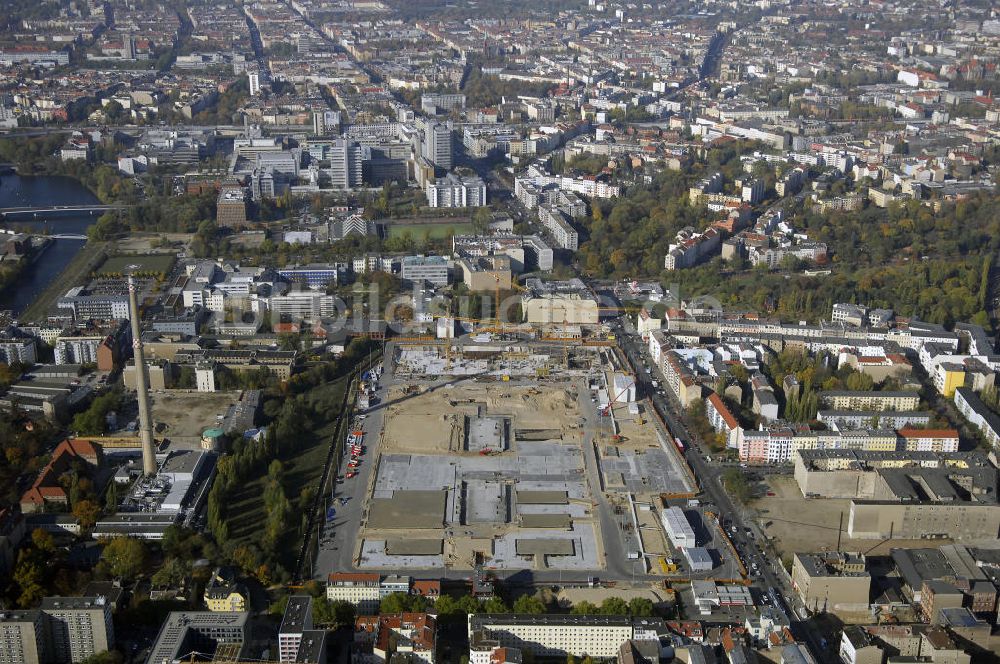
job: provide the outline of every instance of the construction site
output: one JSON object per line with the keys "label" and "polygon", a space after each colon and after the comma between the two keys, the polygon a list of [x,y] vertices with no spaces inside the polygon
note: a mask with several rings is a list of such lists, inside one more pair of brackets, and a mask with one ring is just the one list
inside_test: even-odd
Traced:
{"label": "construction site", "polygon": [[414,340],[395,344],[384,384],[385,397],[370,409],[368,424],[379,423],[369,439],[372,446],[364,486],[343,488],[363,502],[355,541],[350,542],[352,567],[371,571],[460,570],[531,570],[536,576],[602,573],[603,578],[664,576],[684,573],[684,556],[669,541],[658,516],[666,501],[689,499],[697,492],[696,484],[670,436],[647,411],[628,369],[611,344],[520,342],[510,344]]}

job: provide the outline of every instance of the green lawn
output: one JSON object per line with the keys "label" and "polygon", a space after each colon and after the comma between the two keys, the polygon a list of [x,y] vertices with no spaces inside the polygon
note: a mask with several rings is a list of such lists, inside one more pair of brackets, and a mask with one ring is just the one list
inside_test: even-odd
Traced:
{"label": "green lawn", "polygon": [[469,234],[473,232],[472,224],[456,220],[455,223],[402,224],[387,224],[387,237],[399,237],[408,232],[414,240],[421,240],[427,237],[431,239],[444,239],[455,234]]}
{"label": "green lawn", "polygon": [[147,254],[143,255],[118,255],[110,257],[95,271],[99,274],[125,274],[130,265],[138,266],[137,270],[141,272],[167,275],[174,264],[175,256],[167,254]]}

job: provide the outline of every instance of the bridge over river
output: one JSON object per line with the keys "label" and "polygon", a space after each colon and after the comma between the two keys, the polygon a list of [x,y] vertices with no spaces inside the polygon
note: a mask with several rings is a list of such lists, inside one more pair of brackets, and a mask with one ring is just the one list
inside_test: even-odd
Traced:
{"label": "bridge over river", "polygon": [[92,204],[88,205],[62,205],[46,206],[24,207],[14,207],[0,208],[0,217],[5,218],[17,216],[31,216],[36,217],[40,215],[49,215],[61,213],[69,213],[76,214],[85,213],[93,215],[102,213],[110,210],[123,209],[127,206],[121,205],[113,205]]}

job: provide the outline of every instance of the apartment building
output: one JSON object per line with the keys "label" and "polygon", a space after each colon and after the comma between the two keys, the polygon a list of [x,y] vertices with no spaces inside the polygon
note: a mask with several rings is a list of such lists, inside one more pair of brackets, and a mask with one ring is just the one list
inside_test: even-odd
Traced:
{"label": "apartment building", "polygon": [[706,229],[703,233],[695,232],[693,228],[685,228],[677,234],[676,242],[669,245],[664,261],[664,268],[668,270],[681,269],[694,266],[704,258],[719,249],[721,242],[721,235],[717,229],[713,228]]}
{"label": "apartment building", "polygon": [[672,342],[665,332],[661,330],[654,330],[647,335],[649,351],[653,361],[657,366],[661,366],[664,353],[671,348]]}
{"label": "apartment building", "polygon": [[776,427],[766,430],[744,431],[738,446],[739,456],[742,461],[753,463],[783,463],[789,460],[793,451],[796,432],[790,427]]}
{"label": "apartment building", "polygon": [[697,381],[695,376],[682,356],[676,351],[671,350],[662,354],[660,366],[664,374],[666,384],[672,390],[682,406],[687,407],[697,399],[702,398],[703,391],[701,384]]}
{"label": "apartment building", "polygon": [[111,605],[102,597],[47,597],[42,599],[41,610],[46,615],[50,655],[55,662],[80,662],[94,655],[111,649],[115,642]]}
{"label": "apartment building", "polygon": [[952,398],[957,388],[964,386],[966,381],[966,371],[964,363],[958,362],[940,362],[933,365],[932,376],[934,385],[938,392],[948,399]]}
{"label": "apartment building", "polygon": [[[247,599],[249,594],[245,586],[237,582],[234,569],[224,567],[216,569],[205,588],[204,597],[205,603],[209,611],[220,612],[239,612],[247,610]],[[200,389],[198,391],[210,391]]]}
{"label": "apartment building", "polygon": [[636,319],[636,328],[642,338],[648,340],[649,334],[654,331],[662,329],[663,323],[663,319],[655,316],[652,312],[645,307],[642,307],[639,312]]}
{"label": "apartment building", "polygon": [[45,614],[39,610],[9,610],[0,612],[0,664],[46,664],[50,661],[49,650],[49,641],[46,633]]}
{"label": "apartment building", "polygon": [[954,399],[955,406],[959,411],[973,426],[977,428],[985,440],[995,448],[1000,447],[1000,417],[986,406],[975,392],[969,388],[961,387],[956,389]]}
{"label": "apartment building", "polygon": [[360,614],[372,614],[377,612],[380,604],[381,596],[381,578],[379,574],[361,573],[344,573],[331,573],[328,578],[327,599],[333,601],[343,600],[353,604]]}
{"label": "apartment building", "polygon": [[35,339],[30,337],[24,338],[19,338],[8,336],[0,337],[0,362],[10,365],[17,363],[28,365],[34,365],[37,359]]}
{"label": "apartment building", "polygon": [[900,441],[900,448],[909,451],[957,452],[959,444],[959,432],[954,429],[920,429],[908,427],[897,431]]}
{"label": "apartment building", "polygon": [[873,429],[848,429],[821,431],[811,431],[805,425],[789,426],[781,425],[762,430],[747,430],[743,432],[739,446],[740,458],[745,461],[756,463],[783,463],[789,461],[796,451],[807,450],[827,451],[832,450],[852,450],[868,452],[922,451],[935,452],[953,452],[958,450],[958,433],[953,430],[925,430],[913,428],[906,428],[896,431],[887,428]]}
{"label": "apartment building", "polygon": [[622,616],[528,615],[507,614],[470,614],[468,618],[468,631],[470,644],[476,644],[485,639],[494,639],[503,647],[517,648],[538,657],[565,657],[569,655],[576,657],[615,658],[622,644],[633,638],[635,631],[632,619]]}
{"label": "apartment building", "polygon": [[904,412],[886,411],[858,411],[820,410],[817,414],[817,420],[825,424],[829,428],[837,430],[872,428],[888,428],[897,430],[907,427],[919,428],[927,425],[930,421],[932,416],[929,411],[908,411]]}
{"label": "apartment building", "polygon": [[449,173],[444,177],[426,184],[425,191],[429,207],[455,208],[474,207],[481,207],[487,205],[487,193],[485,181],[478,177],[461,177],[453,173]]}
{"label": "apartment building", "polygon": [[828,408],[836,410],[889,411],[909,411],[916,410],[919,405],[919,393],[910,391],[850,391],[832,390],[819,393],[820,402]]}
{"label": "apartment building", "polygon": [[115,362],[120,358],[123,342],[129,335],[125,330],[120,330],[113,335],[103,334],[94,335],[64,336],[57,338],[53,346],[55,364],[96,364],[98,371],[110,371],[114,369]]}
{"label": "apartment building", "polygon": [[714,430],[725,438],[727,448],[738,449],[742,438],[743,430],[735,416],[717,393],[712,392],[704,402],[707,417]]}
{"label": "apartment building", "polygon": [[451,129],[444,123],[426,123],[422,133],[421,155],[437,169],[447,171],[453,167],[453,139]]}
{"label": "apartment building", "polygon": [[578,248],[579,240],[578,232],[571,225],[568,215],[557,206],[545,205],[540,205],[538,209],[539,222],[551,235],[558,247],[575,252]]}

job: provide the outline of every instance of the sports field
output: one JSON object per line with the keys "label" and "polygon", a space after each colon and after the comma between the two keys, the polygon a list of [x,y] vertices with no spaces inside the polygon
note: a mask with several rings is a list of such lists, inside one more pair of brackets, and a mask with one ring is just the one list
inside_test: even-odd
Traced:
{"label": "sports field", "polygon": [[444,239],[453,235],[468,234],[472,233],[472,223],[456,219],[455,223],[443,223],[439,222],[419,224],[388,224],[386,231],[388,237],[400,237],[407,233],[415,240],[421,240],[425,238],[434,239]]}
{"label": "sports field", "polygon": [[109,257],[96,271],[99,275],[125,274],[129,266],[138,266],[135,271],[141,274],[153,274],[166,275],[172,267],[176,257],[169,254],[130,254],[128,255],[118,255]]}

